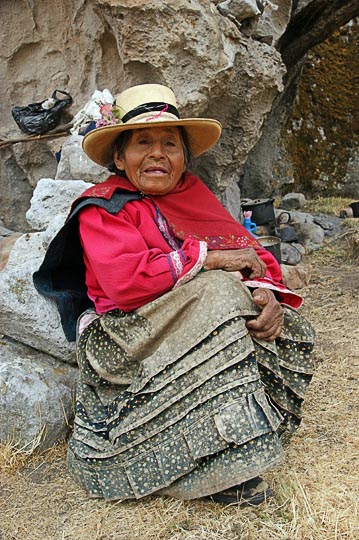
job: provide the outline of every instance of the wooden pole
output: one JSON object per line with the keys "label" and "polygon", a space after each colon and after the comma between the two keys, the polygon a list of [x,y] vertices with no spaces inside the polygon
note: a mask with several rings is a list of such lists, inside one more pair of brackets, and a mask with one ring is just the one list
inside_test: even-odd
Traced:
{"label": "wooden pole", "polygon": [[63,137],[68,136],[70,132],[70,128],[72,127],[72,123],[61,125],[45,134],[37,135],[23,136],[11,139],[0,139],[0,148],[6,148],[12,144],[16,144],[20,142],[31,142],[45,139]]}

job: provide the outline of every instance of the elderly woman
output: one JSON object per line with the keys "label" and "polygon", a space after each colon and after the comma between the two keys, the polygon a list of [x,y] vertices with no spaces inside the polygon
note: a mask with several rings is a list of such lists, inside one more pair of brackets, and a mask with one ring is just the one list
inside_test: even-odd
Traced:
{"label": "elderly woman", "polygon": [[[92,307],[80,316],[77,328],[77,355],[80,372],[77,395],[74,431],[69,443],[68,463],[71,476],[93,496],[119,500],[136,499],[155,493],[190,499],[210,496],[215,502],[259,504],[272,492],[259,475],[283,461],[282,435],[293,431],[300,423],[303,398],[312,373],[313,332],[310,326],[296,310],[303,300],[284,286],[279,264],[224,208],[206,186],[187,169],[191,155],[198,156],[216,143],[221,133],[220,123],[211,119],[179,119],[174,93],[162,85],[140,85],[128,89],[118,96],[114,108],[105,111],[108,120],[86,135],[83,144],[84,151],[96,163],[109,167],[114,173],[103,183],[90,188],[73,206],[70,222],[75,223],[67,237],[71,246],[60,250],[72,270],[71,279],[76,272],[75,253],[78,249],[85,268],[86,291]],[[40,292],[52,296],[59,265],[52,267],[52,288],[41,288],[39,278],[47,264],[34,277]],[[70,310],[58,301],[65,328]]]}

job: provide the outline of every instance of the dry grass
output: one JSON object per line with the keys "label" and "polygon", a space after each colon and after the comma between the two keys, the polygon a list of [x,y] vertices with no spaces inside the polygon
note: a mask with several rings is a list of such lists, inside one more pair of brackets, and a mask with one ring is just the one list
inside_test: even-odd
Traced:
{"label": "dry grass", "polygon": [[359,342],[358,307],[359,271],[356,263],[346,257],[347,248],[345,243],[340,247],[328,246],[310,257],[313,273],[311,282],[303,291],[306,301],[305,314],[314,325],[317,333],[316,359],[318,367],[306,400],[304,421],[288,447],[286,463],[265,476],[274,488],[275,496],[266,503],[256,508],[225,507],[204,501],[185,502],[168,498],[150,497],[138,503],[112,503],[91,499],[71,481],[66,471],[64,446],[40,456],[16,457],[11,461],[11,448],[0,454],[0,462],[11,464],[2,468],[0,479],[0,540],[251,540],[359,540],[359,485],[358,478],[359,448],[358,418],[359,406]]}
{"label": "dry grass", "polygon": [[340,211],[344,208],[348,207],[350,203],[354,202],[354,199],[338,197],[319,197],[312,200],[308,200],[305,205],[303,211],[307,212],[311,212],[322,213],[339,217]]}
{"label": "dry grass", "polygon": [[0,474],[4,472],[14,472],[23,466],[33,461],[37,461],[41,458],[41,454],[36,453],[42,439],[45,426],[44,426],[35,439],[24,445],[17,441],[13,438],[9,438],[5,443],[0,444]]}
{"label": "dry grass", "polygon": [[353,260],[359,259],[359,219],[355,218],[350,219],[346,219],[344,222],[345,230],[344,234],[346,239],[349,250],[349,254]]}

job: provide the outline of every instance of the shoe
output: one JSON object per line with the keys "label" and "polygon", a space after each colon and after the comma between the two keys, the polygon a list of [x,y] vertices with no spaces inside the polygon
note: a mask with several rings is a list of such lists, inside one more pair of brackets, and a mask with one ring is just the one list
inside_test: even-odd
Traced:
{"label": "shoe", "polygon": [[234,486],[221,492],[210,495],[209,497],[212,501],[227,504],[235,504],[244,506],[259,505],[273,495],[272,489],[268,485],[261,477],[256,477],[239,485]]}

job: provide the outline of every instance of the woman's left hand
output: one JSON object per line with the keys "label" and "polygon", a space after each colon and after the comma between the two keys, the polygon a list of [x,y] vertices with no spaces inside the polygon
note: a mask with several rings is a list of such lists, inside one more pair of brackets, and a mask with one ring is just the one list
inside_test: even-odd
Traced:
{"label": "woman's left hand", "polygon": [[251,334],[258,339],[260,339],[271,342],[275,340],[280,334],[282,329],[284,318],[283,308],[276,299],[271,289],[259,288],[253,291],[252,295],[254,303],[261,309],[260,315],[254,319],[247,321],[246,325]]}

